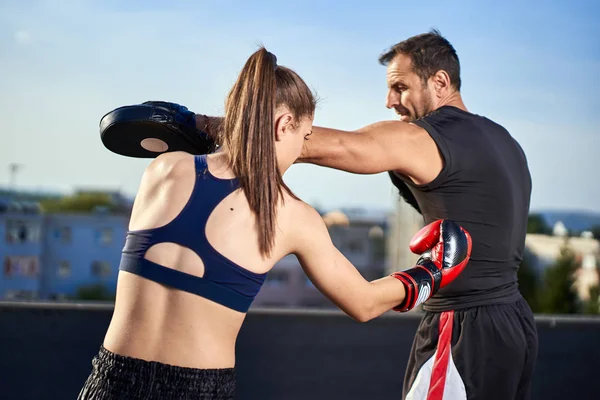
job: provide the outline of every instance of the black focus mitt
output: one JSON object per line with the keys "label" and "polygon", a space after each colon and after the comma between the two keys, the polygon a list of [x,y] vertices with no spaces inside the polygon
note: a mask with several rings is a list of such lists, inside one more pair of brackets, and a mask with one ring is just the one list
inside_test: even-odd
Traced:
{"label": "black focus mitt", "polygon": [[156,101],[148,101],[138,105],[122,106],[105,114],[100,121],[100,134],[102,142],[106,148],[115,153],[125,156],[137,158],[154,158],[165,152],[182,151],[197,155],[210,153],[215,150],[215,143],[206,133],[196,127],[195,114],[185,107],[175,103]]}

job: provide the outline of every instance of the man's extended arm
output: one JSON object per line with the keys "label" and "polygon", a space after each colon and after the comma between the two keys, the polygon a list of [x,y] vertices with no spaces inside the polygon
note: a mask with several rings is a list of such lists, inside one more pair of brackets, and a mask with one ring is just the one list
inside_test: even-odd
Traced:
{"label": "man's extended arm", "polygon": [[319,127],[313,127],[313,134],[309,137],[299,161],[311,163],[356,173],[366,174],[377,173],[391,170],[402,169],[405,159],[418,148],[422,145],[422,129],[416,126],[397,121],[385,121],[369,125],[355,131],[345,131]]}
{"label": "man's extended arm", "polygon": [[[435,143],[429,134],[419,126],[399,121],[384,121],[369,125],[355,131],[345,131],[319,127],[313,127],[313,133],[305,143],[302,154],[298,162],[310,163],[360,174],[372,174],[390,171],[394,171],[409,177],[416,183],[427,183],[434,179],[442,169],[442,159]],[[216,143],[223,126],[223,118],[194,114],[191,125],[188,116],[194,113],[185,108],[174,103],[160,102],[147,102],[140,105],[122,107],[107,114],[101,121],[101,136],[106,143],[114,141],[111,150],[123,155],[151,157],[161,153],[144,152],[139,145],[126,145],[120,140],[121,132],[113,129],[114,140],[108,137],[107,129],[102,124],[106,117],[119,112],[110,126],[116,126],[118,122],[139,123],[138,108],[154,108],[155,113],[162,113],[157,120],[152,113],[149,118],[160,130],[158,138],[167,144],[168,152],[177,149],[196,154],[205,150],[204,142],[199,145],[196,138],[189,136],[198,131]],[[179,131],[179,136],[174,134],[172,139],[168,136],[173,130]],[[146,130],[144,135],[153,138],[152,133]],[[160,125],[169,125],[171,130],[165,129]],[[142,133],[138,139],[144,139]],[[149,111],[145,109],[144,117]]]}
{"label": "man's extended arm", "polygon": [[[435,143],[428,133],[419,126],[399,121],[382,121],[364,127],[354,131],[345,131],[315,126],[304,147],[298,163],[309,163],[359,174],[374,174],[389,171],[395,171],[410,177],[417,183],[425,183],[434,179],[442,169],[442,160]],[[199,128],[205,127],[207,133],[215,140],[217,132],[222,128],[223,117],[208,117],[197,115],[197,124]]]}
{"label": "man's extended arm", "polygon": [[425,183],[434,179],[442,169],[442,160],[435,143],[429,134],[419,126],[399,121],[384,121],[369,125],[355,131],[344,131],[319,127],[313,127],[313,133],[306,142],[299,162],[306,162],[359,174],[372,174],[390,171],[395,171],[412,178],[418,183]]}

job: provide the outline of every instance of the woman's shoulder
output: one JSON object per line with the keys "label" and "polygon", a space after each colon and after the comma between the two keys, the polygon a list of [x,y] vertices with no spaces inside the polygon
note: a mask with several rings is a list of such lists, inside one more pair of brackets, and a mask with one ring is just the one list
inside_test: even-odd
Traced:
{"label": "woman's shoulder", "polygon": [[286,194],[279,224],[286,240],[287,252],[298,255],[305,251],[317,241],[328,241],[328,231],[325,223],[320,213],[314,207],[303,201]]}
{"label": "woman's shoulder", "polygon": [[299,198],[295,197],[285,191],[283,195],[283,200],[281,208],[281,213],[288,222],[295,226],[303,225],[304,226],[322,222],[321,214],[313,207]]}
{"label": "woman's shoulder", "polygon": [[179,151],[175,152],[170,152],[161,154],[154,159],[148,166],[144,174],[156,177],[167,177],[181,174],[182,173],[187,173],[190,168],[194,168],[194,156],[188,153]]}

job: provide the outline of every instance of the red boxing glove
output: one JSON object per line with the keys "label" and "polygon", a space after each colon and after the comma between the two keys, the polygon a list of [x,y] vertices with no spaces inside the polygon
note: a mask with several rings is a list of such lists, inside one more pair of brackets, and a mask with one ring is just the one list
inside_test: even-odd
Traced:
{"label": "red boxing glove", "polygon": [[453,281],[465,268],[471,255],[472,243],[469,233],[453,221],[447,220],[438,220],[421,229],[413,238],[410,243],[410,250],[421,255],[415,267],[390,275],[403,282],[406,292],[405,300],[401,304],[394,308],[395,311],[405,312],[410,310],[427,300],[441,288]]}

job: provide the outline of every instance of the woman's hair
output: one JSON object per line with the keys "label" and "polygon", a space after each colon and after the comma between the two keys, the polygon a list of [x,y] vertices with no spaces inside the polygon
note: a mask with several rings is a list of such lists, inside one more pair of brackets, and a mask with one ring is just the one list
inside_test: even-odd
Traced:
{"label": "woman's hair", "polygon": [[259,234],[259,248],[262,256],[269,256],[274,244],[278,201],[283,199],[283,190],[296,198],[283,181],[281,173],[278,168],[275,147],[274,117],[276,108],[283,105],[287,107],[298,124],[303,117],[313,117],[316,105],[315,97],[304,81],[291,69],[277,65],[277,58],[262,46],[246,62],[226,100],[224,122],[219,141],[230,153],[230,164],[248,200],[250,208],[255,215]]}

